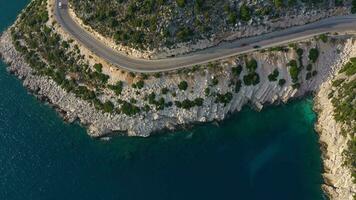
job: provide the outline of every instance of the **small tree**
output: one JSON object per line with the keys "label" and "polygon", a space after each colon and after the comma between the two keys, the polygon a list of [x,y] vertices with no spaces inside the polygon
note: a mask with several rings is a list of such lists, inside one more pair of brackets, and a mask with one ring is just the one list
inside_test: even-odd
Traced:
{"label": "small tree", "polygon": [[184,7],[186,2],[184,1],[186,0],[176,0],[177,5],[180,7]]}
{"label": "small tree", "polygon": [[108,113],[112,113],[114,109],[114,106],[112,102],[110,101],[106,101],[103,105],[103,111]]}
{"label": "small tree", "polygon": [[249,21],[251,19],[250,8],[245,4],[244,4],[240,7],[240,11],[241,19],[244,21]]}
{"label": "small tree", "polygon": [[96,71],[100,73],[102,72],[102,67],[103,67],[101,63],[97,63],[93,66]]}
{"label": "small tree", "polygon": [[240,65],[237,66],[232,68],[232,74],[237,77],[241,74],[242,70],[242,66]]}
{"label": "small tree", "polygon": [[254,59],[249,60],[246,64],[246,68],[247,68],[249,72],[253,72],[257,69],[258,65],[256,60]]}
{"label": "small tree", "polygon": [[310,48],[309,55],[310,56],[308,56],[310,60],[314,63],[316,62],[319,56],[319,52],[317,48],[312,48],[311,50]]}
{"label": "small tree", "polygon": [[188,87],[188,83],[186,81],[182,81],[178,84],[178,88],[181,90],[185,91]]}
{"label": "small tree", "polygon": [[286,80],[284,79],[280,79],[278,82],[279,85],[282,86],[286,83]]}

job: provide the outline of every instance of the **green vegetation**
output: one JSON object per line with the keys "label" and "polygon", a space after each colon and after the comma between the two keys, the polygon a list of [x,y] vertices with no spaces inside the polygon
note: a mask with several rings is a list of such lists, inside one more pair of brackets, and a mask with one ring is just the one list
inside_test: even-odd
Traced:
{"label": "green vegetation", "polygon": [[298,60],[300,67],[298,68],[303,68],[303,58],[304,50],[300,48],[299,47],[296,51],[298,56]]}
{"label": "green vegetation", "polygon": [[311,70],[312,72],[313,66],[312,64],[308,64],[306,69],[308,69],[306,70],[310,72]]}
{"label": "green vegetation", "polygon": [[233,98],[233,94],[230,92],[226,92],[228,93],[222,94],[218,93],[216,97],[215,103],[220,103],[226,105],[231,102],[232,98]]}
{"label": "green vegetation", "polygon": [[344,73],[348,76],[350,76],[356,73],[356,66],[355,68],[356,62],[356,58],[352,58],[351,57],[350,62],[347,63],[340,71],[340,73]]}
{"label": "green vegetation", "polygon": [[204,91],[205,95],[205,96],[209,96],[211,91],[210,92],[210,88],[208,86],[207,89],[206,87]]}
{"label": "green vegetation", "polygon": [[178,6],[180,7],[184,7],[186,2],[184,1],[186,0],[176,0]]}
{"label": "green vegetation", "polygon": [[246,66],[248,73],[243,78],[243,80],[244,84],[248,86],[252,85],[256,85],[260,82],[260,78],[258,74],[258,73],[255,72],[258,66],[258,64],[256,60],[254,59],[252,59],[246,62]]}
{"label": "green vegetation", "polygon": [[279,77],[279,73],[278,69],[275,69],[272,73],[268,75],[269,82],[270,81],[272,82],[277,81],[278,75]]}
{"label": "green vegetation", "polygon": [[183,27],[185,28],[181,28],[176,34],[176,38],[177,36],[178,41],[185,42],[190,40],[193,35],[193,31],[189,28],[187,27]]}
{"label": "green vegetation", "polygon": [[240,65],[239,65],[235,67],[232,67],[232,73],[235,77],[239,77],[243,69],[244,68]]}
{"label": "green vegetation", "polygon": [[288,64],[289,68],[289,72],[292,79],[293,83],[297,83],[299,78],[298,77],[300,72],[300,68],[299,70],[296,60],[291,60]]}
{"label": "green vegetation", "polygon": [[258,65],[256,60],[254,59],[252,59],[246,62],[246,67],[248,71],[248,72],[252,73],[250,72],[255,72],[256,68],[257,70]]}
{"label": "green vegetation", "polygon": [[240,8],[240,15],[242,20],[245,21],[249,21],[251,18],[251,12],[249,7],[245,4],[243,4]]}
{"label": "green vegetation", "polygon": [[154,105],[155,106],[157,110],[162,110],[166,107],[169,107],[173,104],[170,102],[166,102],[166,101],[163,97],[157,98],[156,99],[156,94],[153,92],[151,93],[147,96],[146,95],[145,100],[148,100],[148,102],[150,105]]}
{"label": "green vegetation", "polygon": [[320,39],[322,42],[327,43],[328,41],[328,36],[325,34],[321,34],[318,39]]}
{"label": "green vegetation", "polygon": [[128,102],[125,101],[123,102],[122,103],[120,111],[124,114],[130,116],[132,116],[138,114],[140,112],[140,108]]}
{"label": "green vegetation", "polygon": [[95,63],[93,67],[97,72],[101,73],[102,71],[102,66],[103,68],[102,64],[98,63],[96,65]]}
{"label": "green vegetation", "polygon": [[119,81],[115,84],[117,85],[109,85],[108,88],[114,91],[116,95],[120,95],[123,89],[123,82],[121,81]]}
{"label": "green vegetation", "polygon": [[306,75],[306,80],[310,80],[312,77],[312,73],[310,72],[309,71]]}
{"label": "green vegetation", "polygon": [[273,0],[274,4],[277,8],[281,8],[284,7],[284,1],[282,0]]}
{"label": "green vegetation", "polygon": [[278,82],[279,86],[281,86],[285,85],[286,81],[285,79],[280,79]]}
{"label": "green vegetation", "polygon": [[185,91],[188,87],[188,83],[186,81],[182,81],[178,84],[178,88],[181,90]]}
{"label": "green vegetation", "polygon": [[161,89],[161,93],[164,95],[166,95],[169,91],[169,89],[165,87]]}
{"label": "green vegetation", "polygon": [[319,56],[319,50],[317,48],[313,48],[312,49],[311,48],[309,52],[309,56],[308,56],[310,61],[312,61],[312,63],[315,63],[317,60]]}
{"label": "green vegetation", "polygon": [[[108,84],[109,76],[103,73],[105,69],[101,63],[97,63],[91,66],[85,62],[78,46],[71,41],[66,41],[53,31],[53,27],[47,25],[48,17],[45,0],[33,0],[21,16],[15,27],[11,31],[12,37],[17,50],[22,53],[26,61],[33,69],[36,74],[49,77],[66,90],[87,101],[103,112],[112,113],[121,113],[130,116],[155,108],[160,110],[173,105],[164,98],[152,93],[145,98],[146,102],[142,107],[138,106],[141,100],[132,98],[127,101],[120,100],[116,102],[108,101],[102,101],[101,95],[109,89],[113,91],[117,96],[121,95],[124,89],[124,83],[120,81],[112,85]],[[146,43],[158,44],[162,39],[166,41],[190,41],[195,34],[200,31],[201,26],[207,24],[202,17],[207,10],[212,9],[209,5],[209,0],[182,1],[176,0],[179,10],[191,9],[189,5],[194,5],[194,12],[201,17],[203,25],[195,26],[186,26],[178,25],[176,29],[162,30],[163,36],[159,34],[153,34],[152,30],[157,28],[155,26],[160,19],[154,16],[172,2],[161,0],[145,0],[141,1],[119,0],[110,5],[107,1],[98,1],[92,9],[87,10],[89,18],[83,21],[88,24],[99,21],[94,28],[115,30],[108,35],[112,33],[117,42],[133,45],[135,47],[143,47]],[[259,63],[254,59],[246,61],[246,69],[247,73],[243,78],[244,85],[257,85],[261,79],[256,72]],[[243,4],[239,9],[230,4],[229,12],[237,14],[236,20],[248,21],[252,16],[254,7]],[[216,88],[205,88],[205,96],[217,97],[214,102],[226,105],[231,102],[233,95],[230,91],[224,94],[217,93]],[[240,92],[243,83],[239,78],[244,68],[240,65],[231,69],[234,79],[230,84],[235,89],[231,89],[236,93]],[[175,102],[178,108],[189,109],[196,106],[201,106],[205,103],[203,97],[192,100],[187,99],[181,102]],[[138,90],[143,88],[148,75],[142,74],[128,73],[135,80],[139,80],[132,85],[135,94],[141,94]],[[77,1],[73,3],[77,9],[87,8],[92,2]],[[184,91],[188,89],[188,84],[185,80],[178,84],[178,89]],[[214,62],[207,65],[210,69],[215,69],[220,66],[219,63]],[[278,71],[274,71],[269,78],[275,82],[278,77]],[[354,68],[345,66],[345,73],[354,73]],[[170,91],[166,88],[162,88],[161,92],[164,96]],[[219,84],[218,79],[214,78],[211,82],[213,86]],[[125,5],[124,13],[114,9]],[[157,72],[153,77],[160,78],[162,74]],[[172,97],[176,97],[175,91],[171,91]],[[195,71],[198,66],[187,71]],[[207,21],[211,20],[207,14]],[[314,70],[311,75],[317,74]],[[279,84],[284,80],[280,79]]]}
{"label": "green vegetation", "polygon": [[258,74],[254,72],[255,73],[250,73],[244,76],[243,79],[245,85],[249,86],[253,85],[257,85],[260,81],[259,75]]}
{"label": "green vegetation", "polygon": [[[111,102],[102,103],[97,97],[107,85],[109,77],[101,72],[103,67],[99,62],[92,67],[80,61],[83,57],[80,53],[78,46],[74,45],[69,41],[62,41],[59,35],[53,32],[51,27],[47,26],[48,16],[46,7],[47,1],[43,0],[34,0],[30,4],[21,15],[16,27],[11,29],[12,38],[16,49],[24,56],[27,63],[32,67],[36,74],[49,77],[68,92],[73,92],[76,96],[92,103],[96,108],[106,112],[113,112],[113,106]],[[108,87],[114,90],[116,94],[120,94],[122,90],[122,84]],[[68,50],[70,46],[74,50]]]}
{"label": "green vegetation", "polygon": [[212,80],[211,86],[215,86],[218,85],[219,81],[215,76]]}
{"label": "green vegetation", "polygon": [[282,0],[260,1],[200,0],[139,0],[104,0],[100,1],[74,0],[69,0],[78,17],[87,25],[91,26],[95,30],[105,36],[111,38],[119,44],[125,45],[133,48],[147,50],[149,49],[175,45],[180,42],[195,42],[203,38],[210,38],[213,34],[217,34],[234,30],[234,24],[239,23],[246,23],[251,19],[255,19],[267,16],[274,18],[284,17],[286,12],[302,6],[308,10],[320,6],[326,10],[332,8],[329,1],[318,0],[308,1]]}
{"label": "green vegetation", "polygon": [[242,84],[243,83],[239,80],[237,80],[235,84],[235,91],[234,89],[235,93],[237,93],[241,90]]}
{"label": "green vegetation", "polygon": [[355,103],[356,95],[356,81],[355,77],[356,71],[356,58],[351,58],[349,62],[339,71],[340,74],[344,74],[347,78],[338,79],[333,81],[333,91],[329,95],[334,108],[334,116],[335,120],[343,125],[341,130],[343,135],[345,136],[349,135],[351,139],[348,144],[348,149],[344,153],[344,164],[350,168],[355,181],[356,177],[356,135],[355,137],[356,129],[356,125],[355,121],[356,117],[356,101]]}
{"label": "green vegetation", "polygon": [[352,4],[351,13],[354,14],[356,13],[356,0],[352,0]]}
{"label": "green vegetation", "polygon": [[[341,83],[340,80],[338,80],[333,82],[333,85],[337,85],[339,88],[337,94],[339,95],[334,96],[333,101],[332,99],[333,104],[336,109],[334,111],[334,115],[336,120],[339,121],[346,123],[350,123],[354,120],[356,119],[356,107],[355,103],[356,95],[356,82],[355,80],[349,81],[343,80]],[[340,73],[346,73],[344,74],[350,77],[356,73],[356,63],[352,63],[352,67],[349,66],[351,65],[345,65],[341,71],[340,69]],[[350,68],[353,68],[353,74],[349,73],[350,74],[346,74],[347,70],[350,70]]]}
{"label": "green vegetation", "polygon": [[133,84],[132,83],[132,87],[138,89],[142,89],[144,86],[144,81],[143,80],[139,80],[139,81]]}
{"label": "green vegetation", "polygon": [[103,111],[105,112],[112,113],[114,109],[114,104],[110,101],[106,101],[103,105]]}
{"label": "green vegetation", "polygon": [[201,98],[197,98],[192,101],[188,99],[183,100],[182,102],[176,101],[175,104],[178,108],[181,108],[189,110],[190,109],[196,106],[202,106],[204,101],[205,100]]}

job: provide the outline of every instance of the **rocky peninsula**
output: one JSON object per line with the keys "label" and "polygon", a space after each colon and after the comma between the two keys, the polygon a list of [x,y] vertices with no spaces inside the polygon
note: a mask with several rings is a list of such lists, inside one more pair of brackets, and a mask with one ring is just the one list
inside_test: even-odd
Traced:
{"label": "rocky peninsula", "polygon": [[[355,120],[349,122],[333,119],[338,106],[331,100],[336,97],[329,94],[336,89],[332,82],[347,72],[338,73],[356,54],[356,45],[355,36],[351,33],[333,34],[323,35],[290,45],[255,51],[255,52],[185,69],[161,73],[148,74],[128,72],[102,60],[68,35],[55,21],[53,14],[53,1],[34,0],[22,13],[14,25],[2,34],[0,40],[0,52],[3,59],[9,65],[8,70],[22,80],[25,87],[42,100],[53,105],[68,122],[77,121],[88,128],[88,133],[93,137],[105,137],[117,134],[146,137],[165,129],[173,130],[175,128],[192,124],[224,120],[229,114],[240,111],[246,104],[260,111],[266,105],[284,103],[291,99],[299,98],[311,93],[315,94],[315,107],[319,114],[317,128],[323,148],[325,184],[323,188],[332,199],[352,199],[356,191],[352,175],[354,168],[346,166],[344,152],[350,148],[350,141],[354,140]],[[355,83],[354,65],[351,63],[351,74],[349,79],[336,87],[341,87],[347,83]]]}

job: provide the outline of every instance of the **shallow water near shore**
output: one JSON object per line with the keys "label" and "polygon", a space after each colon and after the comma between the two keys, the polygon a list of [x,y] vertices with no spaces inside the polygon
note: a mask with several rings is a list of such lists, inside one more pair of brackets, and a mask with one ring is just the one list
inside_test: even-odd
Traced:
{"label": "shallow water near shore", "polygon": [[[23,88],[20,81],[5,71],[6,64],[0,63],[0,198],[5,200],[40,199],[156,199],[262,199],[315,200],[322,199],[323,194],[321,190],[322,178],[321,154],[319,147],[317,135],[313,129],[316,116],[312,109],[312,101],[308,98],[279,106],[271,106],[258,113],[247,108],[218,125],[210,124],[200,125],[188,130],[165,133],[148,138],[131,138],[119,136],[109,141],[101,141],[90,138],[82,127],[65,123],[50,107],[38,101]],[[26,4],[28,0],[18,0],[14,2],[0,0],[0,30],[3,30],[13,22],[17,14]]]}

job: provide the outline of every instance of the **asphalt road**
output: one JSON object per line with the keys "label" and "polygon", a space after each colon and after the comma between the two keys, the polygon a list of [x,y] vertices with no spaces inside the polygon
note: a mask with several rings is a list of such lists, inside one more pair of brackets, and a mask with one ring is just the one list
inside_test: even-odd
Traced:
{"label": "asphalt road", "polygon": [[[205,63],[229,57],[254,51],[256,50],[255,46],[259,46],[261,48],[267,48],[298,41],[324,33],[331,32],[335,32],[356,31],[356,15],[341,16],[328,18],[317,22],[273,32],[268,34],[265,34],[254,37],[246,38],[229,42],[223,42],[216,46],[184,55],[172,58],[153,60],[139,59],[122,54],[108,47],[93,37],[80,26],[69,16],[68,9],[64,6],[60,9],[58,5],[59,0],[56,0],[55,16],[58,23],[77,40],[92,51],[92,52],[111,63],[127,70],[135,72],[160,72],[173,70]],[[61,0],[63,5],[66,5],[67,0]]]}

